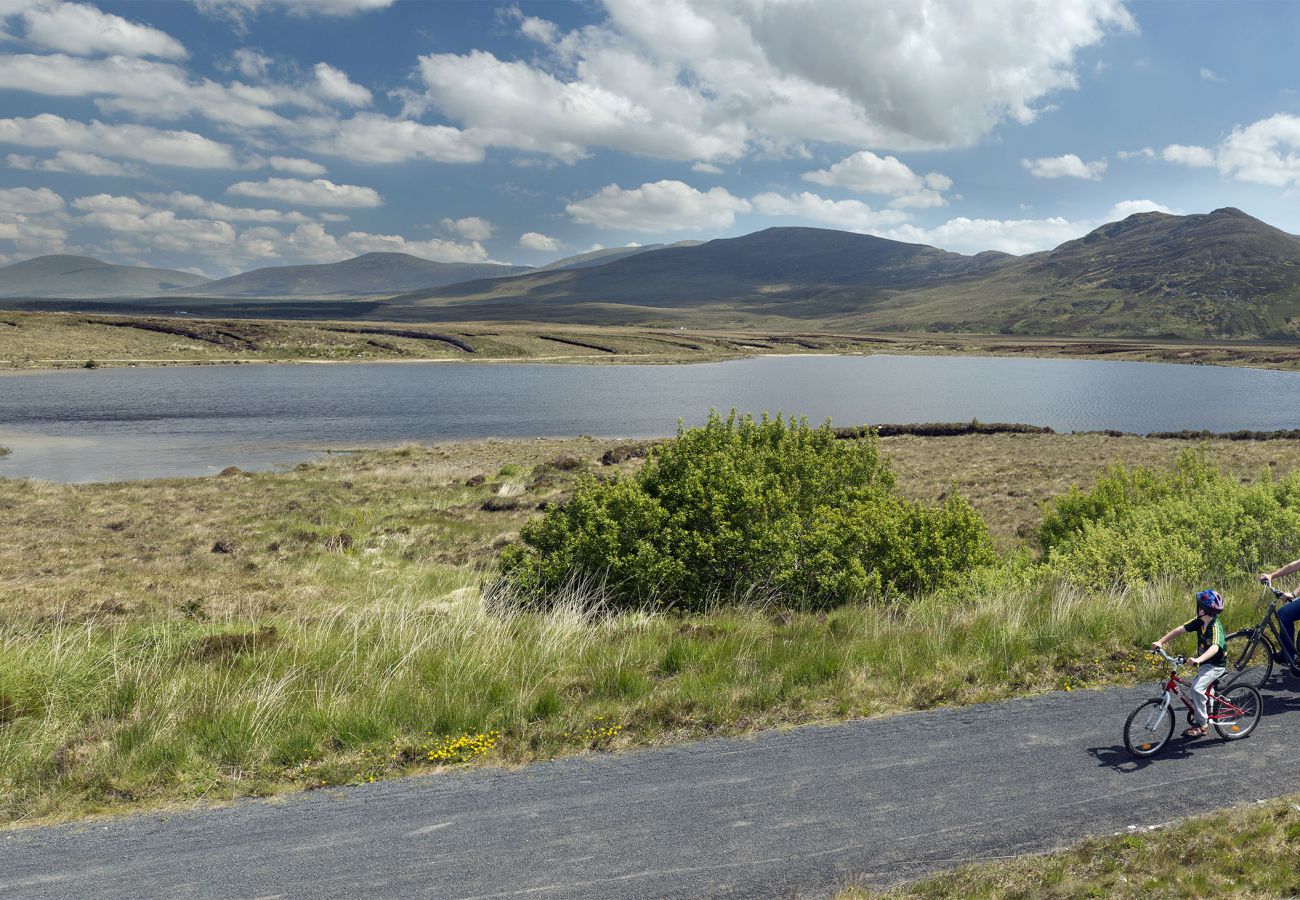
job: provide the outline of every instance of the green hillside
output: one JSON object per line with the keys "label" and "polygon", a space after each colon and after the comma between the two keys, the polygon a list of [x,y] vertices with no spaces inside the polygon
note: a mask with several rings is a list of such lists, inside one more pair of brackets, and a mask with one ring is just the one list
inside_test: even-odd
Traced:
{"label": "green hillside", "polygon": [[156,295],[172,288],[191,288],[206,283],[209,279],[191,273],[157,268],[114,265],[89,257],[69,255],[48,255],[34,258],[0,268],[0,297],[17,298],[111,299]]}

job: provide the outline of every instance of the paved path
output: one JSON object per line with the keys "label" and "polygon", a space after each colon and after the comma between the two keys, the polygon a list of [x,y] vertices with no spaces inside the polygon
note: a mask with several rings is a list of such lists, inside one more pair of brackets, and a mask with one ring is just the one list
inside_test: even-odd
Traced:
{"label": "paved path", "polygon": [[879,885],[968,861],[1063,846],[1083,836],[1160,823],[1200,807],[1206,778],[1216,779],[1225,804],[1300,791],[1294,739],[1300,727],[1300,695],[1282,691],[1276,677],[1260,727],[1247,741],[1175,739],[1160,757],[1137,764],[1122,747],[1121,728],[1129,710],[1153,687],[1065,694],[702,743],[672,749],[566,759],[513,771],[480,771],[407,779],[221,809],[0,834],[0,898],[281,897],[591,898],[825,896],[854,876]]}

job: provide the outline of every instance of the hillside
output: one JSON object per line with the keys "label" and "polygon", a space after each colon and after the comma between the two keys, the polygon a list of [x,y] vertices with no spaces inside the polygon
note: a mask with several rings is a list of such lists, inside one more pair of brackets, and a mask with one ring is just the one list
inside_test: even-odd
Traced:
{"label": "hillside", "polygon": [[402,253],[369,253],[345,261],[329,264],[272,267],[262,268],[208,283],[197,294],[203,297],[231,299],[256,298],[342,297],[382,296],[441,286],[470,280],[512,275],[528,271],[528,267],[483,263],[441,263]]}
{"label": "hillside", "polygon": [[560,259],[548,264],[535,268],[533,272],[542,272],[604,265],[619,259],[667,247],[683,247],[700,245],[703,241],[683,241],[672,244],[654,244],[600,249]]}
{"label": "hillside", "polygon": [[208,282],[206,278],[186,272],[146,267],[112,265],[90,257],[67,255],[46,255],[0,268],[0,298],[23,298],[106,299],[151,296],[173,288],[190,288]]}
{"label": "hillside", "polygon": [[973,257],[867,235],[814,228],[771,228],[745,236],[648,251],[589,268],[534,273],[488,282],[473,282],[393,297],[387,311],[469,318],[530,318],[591,316],[593,321],[646,318],[672,311],[717,307],[741,313],[820,318],[856,311],[875,297],[998,269],[1016,259],[1006,254],[988,253]]}
{"label": "hillside", "polygon": [[1183,216],[1144,212],[1104,226],[1048,252],[1024,256],[997,272],[934,289],[924,287],[848,317],[847,322],[862,327],[1091,335],[1162,335],[1205,338],[1297,336],[1300,332],[1300,239],[1231,207],[1209,213]]}

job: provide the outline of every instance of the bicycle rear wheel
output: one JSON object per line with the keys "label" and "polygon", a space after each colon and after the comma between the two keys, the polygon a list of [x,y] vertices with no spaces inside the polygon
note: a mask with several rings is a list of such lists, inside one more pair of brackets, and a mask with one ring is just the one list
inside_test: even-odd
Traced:
{"label": "bicycle rear wheel", "polygon": [[1225,690],[1218,693],[1212,716],[1212,723],[1219,736],[1225,740],[1237,740],[1248,736],[1259,722],[1262,714],[1262,698],[1260,692],[1255,687],[1239,683],[1231,685]]}
{"label": "bicycle rear wheel", "polygon": [[1124,737],[1126,748],[1136,756],[1143,758],[1152,756],[1165,746],[1173,735],[1175,715],[1166,706],[1163,699],[1153,699],[1145,702],[1131,713],[1124,726]]}
{"label": "bicycle rear wheel", "polygon": [[1274,648],[1266,635],[1260,635],[1257,639],[1253,639],[1253,630],[1241,630],[1228,635],[1226,639],[1227,673],[1223,681],[1227,687],[1240,684],[1261,689],[1271,676],[1274,663]]}

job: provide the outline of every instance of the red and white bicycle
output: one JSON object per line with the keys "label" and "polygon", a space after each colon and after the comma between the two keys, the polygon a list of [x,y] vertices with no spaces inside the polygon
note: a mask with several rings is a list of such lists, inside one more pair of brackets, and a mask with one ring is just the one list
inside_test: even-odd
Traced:
{"label": "red and white bicycle", "polygon": [[[1187,708],[1187,721],[1192,725],[1192,706],[1187,696],[1193,690],[1190,682],[1178,677],[1177,669],[1188,662],[1184,657],[1172,657],[1162,650],[1152,650],[1172,666],[1161,697],[1146,701],[1131,713],[1123,727],[1126,747],[1136,756],[1144,758],[1157,754],[1172,737],[1177,716],[1176,698]],[[1223,740],[1237,740],[1247,737],[1254,729],[1262,716],[1262,698],[1259,690],[1250,685],[1233,683],[1221,692],[1217,680],[1207,688],[1207,710],[1209,722]]]}

